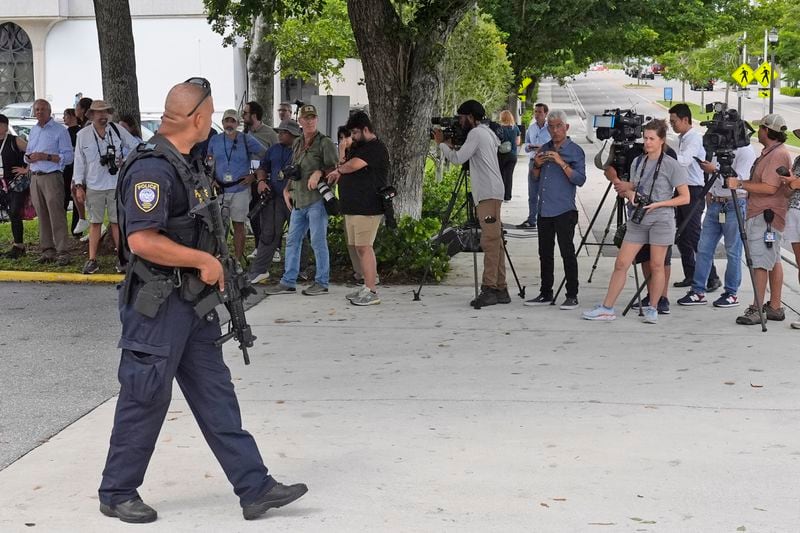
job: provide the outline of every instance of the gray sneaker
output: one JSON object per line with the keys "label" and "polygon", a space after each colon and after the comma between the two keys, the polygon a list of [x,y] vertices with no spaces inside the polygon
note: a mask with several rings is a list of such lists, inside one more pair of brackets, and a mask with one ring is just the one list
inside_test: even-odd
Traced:
{"label": "gray sneaker", "polygon": [[377,293],[375,293],[370,290],[365,288],[365,290],[361,291],[357,297],[351,300],[352,305],[361,306],[376,305],[382,303]]}
{"label": "gray sneaker", "polygon": [[324,287],[315,282],[312,285],[301,291],[303,295],[312,296],[327,294],[329,291],[327,287]]}
{"label": "gray sneaker", "polygon": [[361,286],[356,290],[346,294],[345,297],[346,299],[351,301],[356,298],[360,295],[362,291],[366,290],[366,286]]}
{"label": "gray sneaker", "polygon": [[270,286],[265,289],[265,293],[268,295],[289,294],[293,294],[296,292],[296,288],[287,286],[279,282],[276,286]]}

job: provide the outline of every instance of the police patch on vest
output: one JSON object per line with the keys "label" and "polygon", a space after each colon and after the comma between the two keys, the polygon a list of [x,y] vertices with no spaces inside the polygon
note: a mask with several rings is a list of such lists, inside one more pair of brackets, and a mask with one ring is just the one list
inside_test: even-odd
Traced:
{"label": "police patch on vest", "polygon": [[151,211],[157,206],[159,199],[159,194],[160,188],[158,183],[148,181],[135,184],[134,195],[136,204],[142,212],[147,213]]}

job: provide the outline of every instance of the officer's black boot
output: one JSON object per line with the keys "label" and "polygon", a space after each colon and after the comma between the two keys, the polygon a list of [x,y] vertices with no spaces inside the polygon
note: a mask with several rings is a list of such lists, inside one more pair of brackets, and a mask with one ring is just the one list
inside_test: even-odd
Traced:
{"label": "officer's black boot", "polygon": [[305,494],[308,490],[306,485],[301,483],[288,486],[278,483],[262,495],[253,503],[243,506],[243,515],[246,520],[252,520],[257,518],[264,514],[268,509],[281,507],[293,502]]}
{"label": "officer's black boot", "polygon": [[106,516],[119,518],[121,521],[129,523],[148,523],[157,520],[157,512],[138,497],[113,506],[111,506],[100,503],[100,512]]}

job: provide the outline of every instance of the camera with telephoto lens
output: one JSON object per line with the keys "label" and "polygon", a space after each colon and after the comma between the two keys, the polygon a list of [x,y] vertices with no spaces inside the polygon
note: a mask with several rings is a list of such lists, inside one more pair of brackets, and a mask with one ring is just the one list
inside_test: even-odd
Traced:
{"label": "camera with telephoto lens", "polygon": [[[701,122],[700,125],[708,128],[703,137],[703,146],[707,153],[713,153],[716,158],[720,168],[719,173],[725,178],[738,176],[732,166],[736,149],[750,145],[750,138],[754,132],[750,124],[742,120],[736,109],[728,109],[726,104],[721,102],[716,102],[706,105],[706,113],[714,113],[711,120]],[[723,186],[727,186],[726,180],[722,179]]]}
{"label": "camera with telephoto lens", "polygon": [[618,108],[617,109],[605,110],[602,115],[595,115],[593,121],[593,126],[596,130],[596,136],[598,140],[603,140],[612,139],[615,144],[632,144],[637,140],[643,138],[643,125],[652,118],[644,115],[637,114],[632,110],[622,110]]}
{"label": "camera with telephoto lens", "polygon": [[258,194],[258,197],[251,210],[249,211],[248,216],[251,219],[255,218],[260,212],[269,202],[273,198],[273,194],[272,189],[268,187],[262,192]]}
{"label": "camera with telephoto lens", "polygon": [[292,164],[288,165],[281,170],[278,176],[278,180],[284,180],[299,181],[302,177],[299,166]]}
{"label": "camera with telephoto lens", "polygon": [[[462,127],[458,116],[452,117],[433,117],[431,120],[431,124],[436,127],[437,126],[442,130],[444,141],[451,140],[454,146],[460,146],[464,144],[467,136],[467,131]],[[434,139],[434,127],[429,132],[431,141]]]}
{"label": "camera with telephoto lens", "polygon": [[116,148],[112,145],[108,145],[106,149],[106,153],[100,156],[99,162],[103,166],[108,166],[109,174],[114,175],[118,172],[118,168],[116,162]]}
{"label": "camera with telephoto lens", "polygon": [[653,202],[649,196],[641,194],[637,192],[635,196],[634,201],[635,207],[631,215],[631,221],[640,225],[646,213],[645,208]]}
{"label": "camera with telephoto lens", "polygon": [[378,195],[381,199],[384,213],[385,223],[388,228],[393,229],[397,227],[397,223],[393,206],[393,198],[396,197],[397,193],[396,189],[392,185],[388,185],[378,189]]}
{"label": "camera with telephoto lens", "polygon": [[325,178],[321,178],[317,185],[318,192],[322,195],[325,205],[326,212],[330,215],[339,215],[339,208],[338,197],[337,199]]}

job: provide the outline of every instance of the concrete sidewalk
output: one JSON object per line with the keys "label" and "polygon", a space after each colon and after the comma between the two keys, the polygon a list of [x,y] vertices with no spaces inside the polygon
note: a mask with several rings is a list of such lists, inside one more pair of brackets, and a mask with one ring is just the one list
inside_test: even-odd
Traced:
{"label": "concrete sidewalk", "polygon": [[[141,494],[159,513],[159,521],[138,529],[156,532],[208,531],[373,532],[504,532],[652,531],[673,532],[796,531],[800,520],[800,407],[800,361],[793,353],[799,336],[784,323],[769,323],[769,332],[733,324],[740,309],[676,308],[656,325],[644,325],[632,314],[609,324],[580,321],[580,311],[522,307],[521,300],[476,311],[466,304],[472,296],[471,255],[462,255],[446,284],[426,287],[420,302],[412,301],[411,287],[381,287],[382,305],[357,309],[345,302],[346,287],[332,287],[331,294],[311,299],[297,294],[270,297],[247,313],[258,339],[247,368],[232,342],[224,347],[241,403],[245,427],[256,437],[270,471],[282,482],[307,482],[311,491],[292,506],[269,512],[261,521],[245,522],[227,480],[209,450],[177,389]],[[127,531],[133,528],[98,513],[96,491],[105,457],[115,401],[111,400],[0,472],[0,531]],[[535,240],[509,239],[509,248],[531,298],[539,287]],[[594,255],[580,257],[582,309],[603,299],[613,259],[602,257],[593,284],[585,283]],[[516,172],[515,199],[504,205],[504,220],[517,224],[526,215],[524,165],[521,159]],[[590,216],[604,187],[594,169],[580,200]],[[751,297],[749,280],[744,279],[741,297],[746,302]],[[786,294],[792,305],[800,303],[797,291]],[[619,302],[633,293],[631,281]]]}

